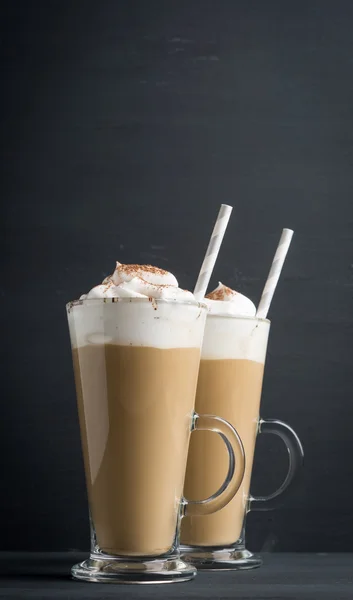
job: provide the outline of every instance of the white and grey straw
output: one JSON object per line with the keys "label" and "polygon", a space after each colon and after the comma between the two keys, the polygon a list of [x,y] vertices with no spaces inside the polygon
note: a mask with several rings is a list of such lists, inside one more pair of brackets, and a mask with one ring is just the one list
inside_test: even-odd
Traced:
{"label": "white and grey straw", "polygon": [[205,295],[221,245],[230,217],[233,207],[223,204],[222,203],[209,243],[194,290],[194,297],[199,301],[203,299]]}
{"label": "white and grey straw", "polygon": [[259,318],[266,318],[269,310],[270,306],[282,269],[292,238],[294,232],[290,229],[283,229],[281,237],[273,260],[267,280],[264,287],[256,315]]}

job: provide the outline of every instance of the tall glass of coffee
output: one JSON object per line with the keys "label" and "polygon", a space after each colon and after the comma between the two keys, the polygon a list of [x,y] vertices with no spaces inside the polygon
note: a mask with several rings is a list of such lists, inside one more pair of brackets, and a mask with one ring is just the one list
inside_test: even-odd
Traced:
{"label": "tall glass of coffee", "polygon": [[[169,275],[146,267],[141,278],[141,267],[118,265],[113,276],[95,288],[87,296],[66,305],[71,339],[83,453],[91,521],[91,558],[72,568],[72,575],[80,580],[146,583],[158,583],[188,580],[195,575],[195,568],[181,560],[179,550],[179,529],[181,517],[186,515],[208,514],[223,507],[235,494],[241,482],[244,470],[244,456],[241,443],[234,429],[221,418],[197,415],[194,406],[201,347],[207,310],[205,306],[196,302],[191,294],[163,281]],[[182,497],[190,432],[202,429],[219,433],[226,443],[229,458],[224,481],[213,489],[207,502],[189,502]]]}
{"label": "tall glass of coffee", "polygon": [[[251,510],[268,510],[275,507],[278,497],[283,495],[295,478],[303,459],[302,446],[295,432],[284,422],[260,419],[260,403],[264,368],[270,324],[270,320],[255,318],[255,306],[245,297],[221,285],[207,299],[210,312],[207,319],[201,357],[196,399],[196,410],[218,414],[229,421],[238,431],[244,445],[246,461],[245,475],[239,491],[230,503],[216,514],[194,518],[188,517],[182,521],[181,532],[182,556],[199,568],[212,569],[250,569],[261,565],[261,559],[247,550],[245,544],[245,515]],[[221,483],[227,468],[227,458],[218,440],[205,433],[202,437],[197,434],[191,440],[188,459],[184,492],[190,498],[206,497]],[[289,458],[289,469],[286,479],[280,488],[268,497],[255,498],[249,493],[256,438],[258,433],[272,433],[281,437],[287,446]]]}

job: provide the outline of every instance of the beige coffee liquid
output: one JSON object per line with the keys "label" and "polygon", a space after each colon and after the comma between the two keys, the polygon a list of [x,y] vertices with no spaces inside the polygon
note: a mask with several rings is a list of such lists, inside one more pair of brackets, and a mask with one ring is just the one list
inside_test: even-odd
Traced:
{"label": "beige coffee liquid", "polygon": [[[246,464],[244,479],[239,491],[230,503],[218,512],[207,516],[183,518],[181,528],[181,543],[199,546],[219,546],[232,544],[240,538],[245,512],[245,503],[249,492],[263,377],[264,365],[258,362],[240,359],[226,359],[224,360],[201,360],[196,399],[196,412],[207,414],[215,414],[229,421],[237,430],[244,445]],[[208,497],[218,489],[224,480],[228,469],[228,455],[223,441],[213,433],[196,431],[191,437],[184,490],[186,498],[192,500]]]}
{"label": "beige coffee liquid", "polygon": [[99,547],[106,553],[131,556],[143,555],[156,556],[166,552],[172,547],[177,524],[179,503],[182,493],[197,379],[200,350],[196,348],[161,349],[146,347],[92,344],[73,350],[73,356],[82,442],[90,508]]}

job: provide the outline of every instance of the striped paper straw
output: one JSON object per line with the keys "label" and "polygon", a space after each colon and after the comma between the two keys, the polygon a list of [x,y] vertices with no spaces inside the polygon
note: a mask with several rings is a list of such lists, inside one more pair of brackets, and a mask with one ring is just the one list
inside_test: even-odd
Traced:
{"label": "striped paper straw", "polygon": [[283,229],[282,233],[269,273],[261,298],[257,311],[256,317],[261,318],[266,318],[268,313],[273,296],[281,273],[292,238],[294,232],[290,229]]}
{"label": "striped paper straw", "polygon": [[194,293],[195,298],[199,301],[203,299],[205,295],[214,267],[220,248],[231,214],[233,207],[223,204],[222,204],[215,224],[201,269],[195,286]]}

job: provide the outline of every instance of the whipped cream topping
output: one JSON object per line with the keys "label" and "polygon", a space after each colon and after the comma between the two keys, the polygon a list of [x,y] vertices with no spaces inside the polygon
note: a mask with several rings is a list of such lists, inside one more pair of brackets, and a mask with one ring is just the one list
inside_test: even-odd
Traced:
{"label": "whipped cream topping", "polygon": [[178,281],[172,273],[150,265],[143,265],[131,264],[123,265],[117,261],[115,270],[112,275],[108,276],[101,284],[94,287],[86,294],[80,297],[81,299],[104,298],[149,298],[171,300],[178,300],[197,303],[191,291],[183,290],[178,287]]}
{"label": "whipped cream topping", "polygon": [[256,313],[256,308],[252,301],[240,293],[235,291],[219,282],[218,287],[205,297],[205,302],[208,307],[208,312],[211,314],[223,314],[237,316],[248,316],[253,317]]}

